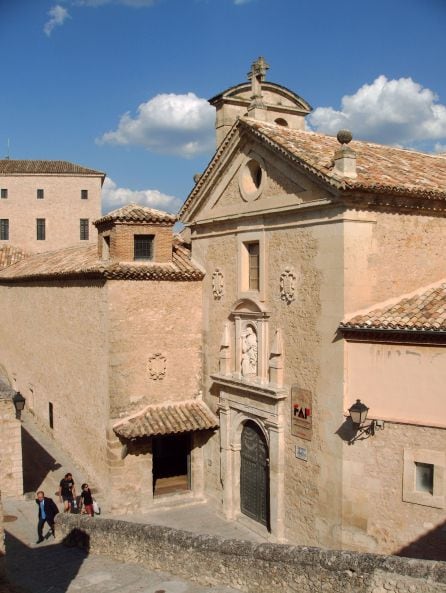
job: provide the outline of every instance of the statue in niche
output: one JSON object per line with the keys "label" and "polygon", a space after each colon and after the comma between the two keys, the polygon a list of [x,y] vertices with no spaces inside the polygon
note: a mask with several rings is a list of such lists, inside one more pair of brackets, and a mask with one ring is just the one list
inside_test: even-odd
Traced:
{"label": "statue in niche", "polygon": [[242,377],[251,377],[257,375],[257,337],[252,327],[248,326],[245,332],[242,336],[242,347],[241,370]]}

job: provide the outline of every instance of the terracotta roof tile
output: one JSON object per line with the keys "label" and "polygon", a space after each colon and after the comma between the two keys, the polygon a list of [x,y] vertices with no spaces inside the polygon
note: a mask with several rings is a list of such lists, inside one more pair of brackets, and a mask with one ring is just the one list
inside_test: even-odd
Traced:
{"label": "terracotta roof tile", "polygon": [[352,141],[347,145],[356,152],[357,178],[348,180],[335,172],[332,166],[332,161],[335,151],[341,146],[335,137],[307,131],[295,130],[269,123],[262,122],[248,118],[243,118],[241,124],[253,130],[300,161],[310,166],[314,171],[336,185],[342,184],[344,189],[353,189],[367,191],[383,191],[413,194],[435,194],[446,199],[446,157],[439,155],[429,154],[362,141]]}
{"label": "terracotta roof tile", "polygon": [[99,175],[105,178],[105,173],[84,167],[80,165],[65,161],[41,160],[18,160],[2,159],[0,162],[0,175],[27,174],[63,174],[86,175]]}
{"label": "terracotta roof tile", "polygon": [[446,155],[434,155],[362,141],[352,141],[348,145],[356,154],[357,175],[355,179],[345,178],[334,170],[333,161],[334,154],[341,146],[336,137],[307,131],[291,129],[274,123],[268,123],[245,117],[238,120],[222,142],[206,169],[180,209],[180,217],[184,216],[195,197],[215,169],[226,148],[240,128],[258,137],[273,149],[285,155],[304,168],[341,192],[367,192],[375,194],[387,194],[411,197],[421,197],[446,199]]}
{"label": "terracotta roof tile", "polygon": [[136,415],[117,423],[113,428],[114,432],[118,435],[127,439],[133,439],[146,436],[172,434],[177,433],[199,430],[210,429],[218,427],[219,423],[217,418],[203,401],[199,400],[188,400],[184,401],[160,405],[151,405],[147,407],[141,412]]}
{"label": "terracotta roof tile", "polygon": [[420,289],[419,293],[405,297],[395,303],[373,309],[369,312],[358,314],[340,324],[340,329],[359,329],[390,330],[431,331],[446,332],[446,280],[424,289]]}
{"label": "terracotta roof tile", "polygon": [[5,268],[21,260],[30,255],[26,252],[21,249],[21,248],[10,245],[2,245],[0,248],[0,270]]}
{"label": "terracotta roof tile", "polygon": [[166,223],[174,224],[177,220],[177,216],[155,209],[142,206],[135,203],[130,203],[123,207],[115,210],[107,214],[94,222],[95,226],[110,222],[123,222],[138,223],[143,222]]}
{"label": "terracotta roof tile", "polygon": [[174,244],[172,262],[161,263],[153,262],[115,262],[98,260],[97,253],[97,247],[93,245],[67,248],[33,255],[6,268],[0,272],[0,283],[5,284],[12,282],[37,280],[42,279],[60,279],[90,277],[109,279],[149,280],[201,280],[204,276],[203,271],[190,260],[190,252],[183,247]]}

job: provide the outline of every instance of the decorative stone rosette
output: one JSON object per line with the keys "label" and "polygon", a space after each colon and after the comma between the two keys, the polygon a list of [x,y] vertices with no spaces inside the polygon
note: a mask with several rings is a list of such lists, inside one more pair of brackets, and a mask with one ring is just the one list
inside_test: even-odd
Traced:
{"label": "decorative stone rosette", "polygon": [[162,353],[156,353],[149,357],[147,367],[149,375],[152,380],[161,380],[165,378],[166,372],[166,367],[167,359]]}

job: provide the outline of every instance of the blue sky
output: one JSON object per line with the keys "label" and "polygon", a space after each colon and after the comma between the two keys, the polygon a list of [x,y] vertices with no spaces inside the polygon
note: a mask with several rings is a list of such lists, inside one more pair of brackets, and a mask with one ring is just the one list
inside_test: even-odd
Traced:
{"label": "blue sky", "polygon": [[0,157],[7,154],[16,159],[56,159],[73,161],[106,172],[109,178],[104,189],[104,212],[131,200],[175,212],[193,186],[193,174],[202,171],[214,152],[213,111],[206,100],[231,86],[243,82],[252,62],[262,54],[271,66],[266,78],[290,88],[316,108],[308,123],[313,130],[334,134],[343,126],[352,130],[354,137],[430,151],[446,151],[446,34],[446,0],[314,0],[310,2],[295,0],[0,0],[0,44],[2,55],[2,82],[0,96]]}

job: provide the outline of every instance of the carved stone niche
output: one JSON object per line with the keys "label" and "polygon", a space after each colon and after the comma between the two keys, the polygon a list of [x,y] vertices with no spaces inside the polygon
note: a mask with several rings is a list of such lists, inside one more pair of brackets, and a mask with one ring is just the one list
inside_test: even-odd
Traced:
{"label": "carved stone niche", "polygon": [[268,329],[269,315],[258,302],[248,299],[240,299],[235,305],[231,315],[234,326],[233,336],[234,340],[234,366],[233,375],[245,381],[253,381],[263,383],[268,383]]}
{"label": "carved stone niche", "polygon": [[288,304],[289,304],[295,300],[295,294],[296,288],[297,276],[295,272],[291,267],[287,267],[284,271],[280,276],[280,295],[282,300]]}
{"label": "carved stone niche", "polygon": [[167,360],[165,356],[161,353],[156,353],[149,357],[147,367],[149,375],[152,380],[161,380],[165,378],[166,372],[166,366]]}
{"label": "carved stone niche", "polygon": [[215,300],[220,300],[224,293],[224,276],[222,271],[218,268],[212,273],[212,289],[213,295]]}

